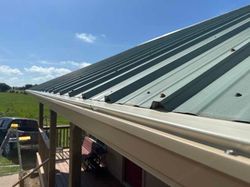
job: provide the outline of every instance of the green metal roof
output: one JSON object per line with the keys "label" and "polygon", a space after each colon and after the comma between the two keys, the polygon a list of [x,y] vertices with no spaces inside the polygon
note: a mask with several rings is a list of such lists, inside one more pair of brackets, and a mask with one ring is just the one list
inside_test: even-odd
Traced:
{"label": "green metal roof", "polygon": [[175,112],[243,122],[250,123],[250,56],[250,6],[245,7],[195,25],[152,40],[109,58],[101,61],[90,66],[55,79],[34,87],[33,90],[59,95],[66,97],[74,97],[81,98],[85,100],[94,100],[102,102],[114,103],[152,109],[167,112]]}

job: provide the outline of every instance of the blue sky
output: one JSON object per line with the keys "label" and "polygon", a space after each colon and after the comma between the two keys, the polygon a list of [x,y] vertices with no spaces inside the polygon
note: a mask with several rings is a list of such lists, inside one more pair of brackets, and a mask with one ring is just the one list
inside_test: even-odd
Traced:
{"label": "blue sky", "polygon": [[13,86],[20,86],[30,83],[40,83],[93,63],[151,39],[158,36],[195,23],[208,19],[249,4],[250,0],[143,0],[56,0],[0,0],[0,7],[0,82],[5,82]]}

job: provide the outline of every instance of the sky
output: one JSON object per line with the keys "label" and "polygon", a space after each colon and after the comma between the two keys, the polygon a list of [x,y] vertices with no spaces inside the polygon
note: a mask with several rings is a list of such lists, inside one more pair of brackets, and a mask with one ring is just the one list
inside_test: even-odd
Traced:
{"label": "sky", "polygon": [[172,31],[194,24],[230,11],[250,4],[250,0],[10,0],[0,0],[0,82],[4,82],[12,86],[22,86],[26,84],[38,84],[97,62],[103,59],[140,44],[146,41]]}

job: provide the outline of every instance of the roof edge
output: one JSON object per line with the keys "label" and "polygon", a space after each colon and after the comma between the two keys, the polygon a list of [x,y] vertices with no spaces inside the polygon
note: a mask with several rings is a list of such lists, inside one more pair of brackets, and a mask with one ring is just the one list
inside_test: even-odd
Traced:
{"label": "roof edge", "polygon": [[[163,114],[163,112],[153,110],[122,105],[105,103],[94,101],[85,101],[81,99],[77,98],[61,97],[56,95],[29,90],[28,93],[38,97],[54,99],[58,101],[69,103],[78,106],[98,112],[104,114],[117,117],[143,125],[154,129],[173,134],[198,142],[222,149],[223,150],[231,149],[235,151],[236,154],[243,155],[247,155],[247,157],[250,157],[250,126],[247,124],[239,122],[228,121],[209,118],[169,112]],[[237,128],[237,131],[234,130]]]}

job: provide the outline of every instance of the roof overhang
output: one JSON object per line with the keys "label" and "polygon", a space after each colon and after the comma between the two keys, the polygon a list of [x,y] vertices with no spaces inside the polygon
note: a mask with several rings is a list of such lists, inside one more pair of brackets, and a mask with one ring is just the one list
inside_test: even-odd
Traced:
{"label": "roof overhang", "polygon": [[[61,114],[75,124],[94,135],[105,143],[133,161],[168,184],[181,185],[189,185],[192,177],[190,173],[190,169],[196,169],[192,174],[200,177],[193,186],[204,185],[211,175],[217,183],[224,181],[222,184],[239,185],[241,182],[250,183],[250,160],[248,156],[250,152],[250,128],[249,124],[219,120],[181,114],[161,112],[152,110],[121,105],[115,104],[111,104],[75,98],[34,91],[27,91],[31,94],[37,97],[41,103],[47,104],[53,110]],[[227,154],[227,150],[234,150],[236,155]],[[235,181],[229,177],[234,177]],[[206,184],[211,185],[211,181]]]}

